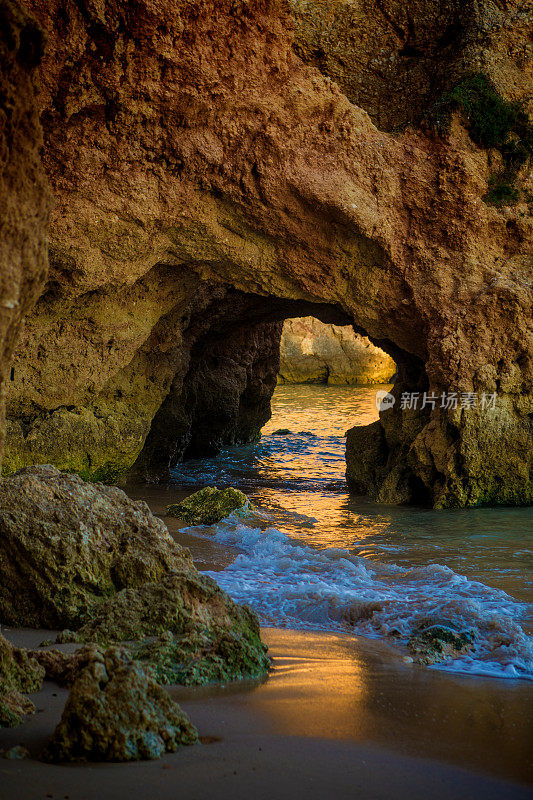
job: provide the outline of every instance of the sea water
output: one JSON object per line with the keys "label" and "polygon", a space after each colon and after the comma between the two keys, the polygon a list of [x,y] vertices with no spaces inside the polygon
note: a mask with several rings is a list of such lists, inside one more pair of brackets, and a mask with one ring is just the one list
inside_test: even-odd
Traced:
{"label": "sea water", "polygon": [[[203,566],[234,599],[252,606],[264,624],[298,629],[339,631],[386,640],[397,648],[399,657],[408,658],[407,638],[420,627],[440,623],[474,635],[474,645],[466,655],[433,667],[450,671],[514,679],[533,680],[533,606],[532,577],[533,511],[526,508],[492,508],[435,511],[425,508],[382,506],[348,493],[345,481],[345,431],[354,425],[367,424],[377,418],[375,395],[380,387],[368,388],[287,385],[278,387],[273,397],[272,416],[257,443],[225,449],[215,458],[187,461],[173,471],[172,488],[189,492],[206,485],[235,486],[248,494],[256,511],[246,516],[234,516],[215,525],[187,529],[188,541],[200,570]],[[211,543],[206,559],[205,542]]]}

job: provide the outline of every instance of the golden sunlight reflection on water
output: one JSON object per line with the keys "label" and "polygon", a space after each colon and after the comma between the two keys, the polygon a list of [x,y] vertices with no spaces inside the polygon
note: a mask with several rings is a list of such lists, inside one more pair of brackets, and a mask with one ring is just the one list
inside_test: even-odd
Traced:
{"label": "golden sunlight reflection on water", "polygon": [[[276,388],[272,403],[272,418],[263,429],[260,441],[246,445],[226,448],[217,457],[187,461],[175,468],[172,483],[158,487],[130,487],[130,493],[148,500],[155,510],[163,512],[165,506],[206,485],[235,486],[250,496],[254,504],[265,511],[268,517],[264,525],[278,528],[291,537],[315,548],[344,548],[364,558],[407,567],[431,564],[446,565],[459,574],[503,590],[522,601],[533,600],[532,540],[533,510],[528,508],[486,508],[436,511],[424,508],[383,506],[348,493],[345,481],[345,431],[354,425],[365,425],[377,419],[376,392],[386,387],[348,387],[297,385],[283,385]],[[234,550],[187,536],[187,541],[201,569],[223,569],[235,554]],[[175,522],[167,518],[170,529],[176,528]]]}

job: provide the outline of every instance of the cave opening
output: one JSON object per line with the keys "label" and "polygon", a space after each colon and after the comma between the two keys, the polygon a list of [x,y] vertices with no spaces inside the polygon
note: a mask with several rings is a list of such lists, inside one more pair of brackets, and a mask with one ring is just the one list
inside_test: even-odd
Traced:
{"label": "cave opening", "polygon": [[[398,432],[391,414],[378,414],[374,396],[379,385],[386,385],[397,398],[406,383],[423,388],[428,385],[423,361],[386,340],[374,340],[343,310],[335,305],[246,293],[227,287],[215,295],[198,314],[192,316],[183,335],[183,343],[188,349],[188,360],[177,374],[153,419],[145,443],[132,472],[136,477],[157,482],[168,480],[179,464],[215,458],[222,450],[258,441],[271,417],[271,401],[276,388],[292,382],[287,357],[296,331],[303,362],[303,384],[350,388],[360,386],[374,387],[366,397],[373,410],[345,419],[346,432],[356,430],[356,443],[347,438],[346,453],[356,451],[357,456],[347,468],[348,486],[358,494],[368,494],[382,486],[386,474],[394,467],[395,484],[386,490],[385,500],[396,493],[402,503],[413,501],[426,504],[430,501],[425,485],[413,478],[406,459],[409,442],[398,444]],[[428,413],[409,416],[410,429],[415,436],[426,423]],[[389,447],[382,425],[388,415],[393,447]],[[322,357],[333,341],[330,364]],[[341,354],[345,360],[336,366],[334,362]],[[337,411],[333,404],[330,414],[335,415]]]}

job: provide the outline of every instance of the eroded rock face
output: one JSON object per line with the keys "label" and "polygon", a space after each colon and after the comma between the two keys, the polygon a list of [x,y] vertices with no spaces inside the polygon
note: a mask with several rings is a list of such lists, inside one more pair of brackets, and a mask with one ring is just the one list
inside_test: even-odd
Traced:
{"label": "eroded rock face", "polygon": [[24,650],[13,646],[0,634],[0,727],[13,727],[19,724],[26,715],[32,714],[35,710],[35,706],[25,694],[38,691],[41,687],[46,670]]}
{"label": "eroded rock face", "polygon": [[113,647],[106,650],[93,648],[88,662],[75,678],[60,722],[42,754],[44,760],[52,762],[87,761],[127,761],[159,758],[164,752],[175,752],[180,746],[195,744],[198,740],[197,733],[187,716],[154,679],[149,676],[138,663],[134,663],[126,651]]}
{"label": "eroded rock face", "polygon": [[462,0],[370,0],[288,0],[296,16],[295,50],[305,62],[314,66],[337,83],[349,99],[366,110],[379,128],[393,130],[420,120],[436,97],[470,72],[484,71],[502,92],[514,99],[528,95],[531,82],[531,56],[528,39],[533,19],[530,5],[519,0],[503,3],[496,0],[483,0],[473,3]]}
{"label": "eroded rock face", "polygon": [[42,289],[47,268],[46,233],[50,197],[40,159],[42,136],[36,98],[37,78],[36,69],[42,57],[43,45],[42,34],[34,19],[13,0],[0,0],[0,286],[0,461],[2,456],[4,433],[3,421],[6,391],[6,382],[10,380],[10,363],[23,317],[33,305]]}
{"label": "eroded rock face", "polygon": [[287,320],[284,325],[280,349],[280,371],[278,377],[279,383],[325,383],[334,385],[355,384],[377,384],[390,382],[396,372],[396,366],[391,358],[379,348],[374,347],[368,338],[359,336],[348,326],[327,325],[311,317]]}
{"label": "eroded rock face", "polygon": [[0,621],[17,627],[75,627],[105,598],[126,587],[140,586],[150,581],[160,580],[171,572],[195,572],[189,552],[175,543],[162,521],[153,516],[145,502],[131,500],[120,489],[83,482],[78,476],[62,473],[50,465],[23,470],[0,483]]}
{"label": "eroded rock face", "polygon": [[[482,202],[496,155],[473,146],[460,124],[453,124],[448,141],[412,128],[395,138],[376,129],[366,112],[353,105],[339,86],[295,55],[291,20],[278,0],[136,3],[135,8],[110,0],[102,3],[26,0],[50,37],[41,71],[44,162],[57,200],[51,226],[51,273],[47,289],[29,320],[17,357],[9,409],[8,470],[35,461],[51,461],[87,475],[115,477],[138,459],[148,473],[161,445],[166,465],[192,451],[240,438],[240,419],[247,438],[256,435],[268,394],[253,377],[266,359],[256,359],[246,340],[246,331],[293,316],[326,315],[336,313],[392,356],[399,369],[395,408],[382,413],[371,450],[375,470],[363,470],[351,459],[347,470],[352,483],[381,501],[429,503],[438,506],[529,502],[532,496],[531,220],[524,205],[499,210]],[[514,55],[513,35],[521,48],[519,11],[508,30],[502,22],[482,57],[499,69],[498,88],[518,100],[531,64],[527,48]],[[406,416],[399,405],[402,392],[498,393],[495,409],[427,407]],[[224,412],[211,426],[201,376],[222,376],[214,381]],[[276,346],[272,330],[264,385],[274,385]],[[483,13],[471,23],[480,36],[492,37]],[[458,4],[443,4],[443,37]],[[219,346],[227,362],[223,370],[209,359]],[[355,428],[350,437],[352,453],[366,432]],[[193,444],[193,429],[201,419],[205,435]],[[381,5],[396,20],[395,6]],[[356,14],[355,31],[367,20]]]}

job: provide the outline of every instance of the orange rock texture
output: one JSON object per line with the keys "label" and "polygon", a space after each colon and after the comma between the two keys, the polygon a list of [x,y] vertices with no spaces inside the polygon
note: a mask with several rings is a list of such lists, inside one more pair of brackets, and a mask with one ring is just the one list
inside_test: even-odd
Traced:
{"label": "orange rock texture", "polygon": [[[25,4],[48,34],[48,43],[41,69],[41,119],[44,130],[43,162],[55,196],[50,231],[50,274],[48,284],[28,322],[15,361],[9,406],[7,470],[44,460],[91,477],[117,477],[137,462],[149,473],[155,451],[164,450],[167,466],[186,453],[198,425],[210,430],[193,453],[257,435],[275,379],[281,319],[311,314],[333,324],[351,323],[397,362],[396,402],[371,429],[355,428],[348,438],[348,476],[352,487],[385,502],[422,502],[438,506],[531,502],[532,403],[531,248],[533,225],[525,203],[496,209],[483,201],[496,153],[476,147],[457,118],[444,138],[427,128],[406,127],[394,136],[374,125],[395,128],[398,115],[357,107],[366,97],[322,73],[314,58],[303,60],[302,16],[282,0],[142,0],[126,4],[111,0],[26,0]],[[493,30],[491,50],[469,33],[467,45],[491,56],[492,77],[500,70],[499,90],[518,100],[525,83],[513,79],[513,68],[530,75],[531,51],[517,10],[514,28]],[[199,376],[213,377],[221,414],[213,423]],[[401,394],[419,392],[419,408],[402,410]],[[442,392],[458,392],[458,408],[441,407]],[[377,5],[395,21],[401,4],[385,1]],[[461,393],[475,393],[475,407],[461,407]],[[481,396],[497,393],[495,406],[482,407]],[[353,18],[355,27],[365,24],[362,3]],[[389,103],[403,108],[410,99],[394,94]],[[479,32],[491,14],[471,22]],[[426,103],[430,89],[425,84],[417,102]],[[439,399],[421,407],[424,392]],[[418,23],[401,12],[401,26]],[[423,3],[412,7],[421,18]]]}
{"label": "orange rock texture", "polygon": [[0,459],[3,447],[4,433],[3,419],[7,384],[11,378],[10,364],[23,316],[31,308],[42,289],[47,268],[46,231],[50,199],[40,158],[41,132],[36,101],[36,69],[42,56],[43,44],[42,32],[31,17],[12,0],[0,0]]}

